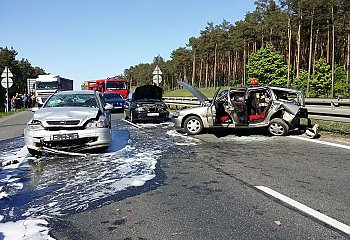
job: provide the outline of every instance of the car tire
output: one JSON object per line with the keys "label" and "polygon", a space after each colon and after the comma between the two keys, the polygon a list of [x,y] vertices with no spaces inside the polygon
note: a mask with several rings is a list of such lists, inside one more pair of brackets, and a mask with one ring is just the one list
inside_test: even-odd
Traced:
{"label": "car tire", "polygon": [[283,120],[279,118],[276,118],[271,120],[268,129],[269,133],[274,136],[285,136],[289,131],[289,125]]}
{"label": "car tire", "polygon": [[203,125],[202,121],[199,117],[195,116],[191,116],[187,118],[184,123],[184,128],[187,133],[191,135],[195,135],[200,133],[203,129]]}
{"label": "car tire", "polygon": [[43,152],[39,151],[33,149],[27,148],[29,153],[33,156],[40,156],[43,154],[41,153]]}

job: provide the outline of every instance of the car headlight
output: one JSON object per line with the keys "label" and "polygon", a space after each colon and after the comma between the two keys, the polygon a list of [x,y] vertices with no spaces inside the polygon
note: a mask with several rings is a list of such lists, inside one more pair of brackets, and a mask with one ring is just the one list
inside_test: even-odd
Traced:
{"label": "car headlight", "polygon": [[142,107],[138,107],[137,106],[136,111],[145,111],[146,109]]}
{"label": "car headlight", "polygon": [[109,127],[107,123],[105,121],[101,120],[93,120],[89,121],[86,125],[86,128],[107,128]]}
{"label": "car headlight", "polygon": [[174,117],[179,117],[180,115],[181,114],[177,111],[178,112],[175,112],[171,115]]}
{"label": "car headlight", "polygon": [[30,131],[37,131],[44,130],[44,128],[41,122],[37,120],[32,120],[31,122],[27,124],[27,129]]}

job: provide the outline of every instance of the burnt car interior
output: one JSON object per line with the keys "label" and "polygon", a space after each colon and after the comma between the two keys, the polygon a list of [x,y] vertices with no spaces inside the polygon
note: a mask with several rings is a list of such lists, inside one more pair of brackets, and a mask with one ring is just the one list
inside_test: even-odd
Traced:
{"label": "burnt car interior", "polygon": [[261,89],[251,90],[247,93],[245,89],[234,89],[229,92],[227,91],[222,94],[220,94],[215,103],[216,116],[216,120],[215,124],[227,124],[234,123],[237,125],[247,125],[250,123],[259,123],[265,120],[268,111],[271,105],[271,97],[267,90],[268,89]]}

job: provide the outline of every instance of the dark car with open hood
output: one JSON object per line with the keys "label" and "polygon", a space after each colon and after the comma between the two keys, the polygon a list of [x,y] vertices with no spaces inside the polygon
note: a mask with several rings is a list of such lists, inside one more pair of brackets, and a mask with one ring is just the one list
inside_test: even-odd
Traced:
{"label": "dark car with open hood", "polygon": [[134,92],[130,93],[127,98],[125,103],[124,110],[125,119],[130,119],[131,122],[164,122],[169,115],[166,104],[162,101],[163,92],[162,88],[155,85],[145,85],[136,88]]}

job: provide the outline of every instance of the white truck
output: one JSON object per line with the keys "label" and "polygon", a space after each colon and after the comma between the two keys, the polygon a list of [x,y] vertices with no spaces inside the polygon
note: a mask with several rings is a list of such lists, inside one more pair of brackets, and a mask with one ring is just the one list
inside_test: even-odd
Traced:
{"label": "white truck", "polygon": [[35,83],[33,83],[33,79],[27,79],[28,90],[32,85],[31,91],[35,93],[38,105],[38,106],[42,106],[45,102],[49,96],[50,96],[57,91],[60,91],[73,90],[73,80],[61,77],[60,75],[54,75],[51,74],[47,75],[40,75],[35,79]]}

